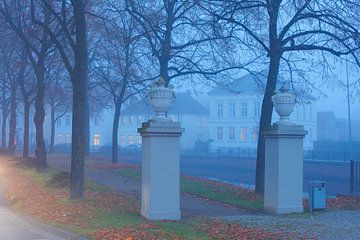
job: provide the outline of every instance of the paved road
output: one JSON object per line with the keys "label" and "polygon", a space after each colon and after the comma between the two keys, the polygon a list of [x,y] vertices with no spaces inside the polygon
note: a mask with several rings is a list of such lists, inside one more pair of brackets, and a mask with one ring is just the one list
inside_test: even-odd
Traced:
{"label": "paved road", "polygon": [[0,239],[3,240],[57,240],[84,239],[71,234],[59,229],[42,224],[30,219],[29,217],[22,216],[14,212],[10,207],[5,201],[3,197],[3,192],[0,188]]}
{"label": "paved road", "polygon": [[[241,158],[207,158],[185,157],[181,157],[181,173],[187,175],[212,178],[237,184],[247,184],[250,186],[254,186],[255,174],[255,159]],[[328,195],[349,194],[350,192],[350,167],[349,163],[343,162],[324,162],[304,161],[304,191],[308,192],[308,185],[309,181],[315,181],[322,180],[326,182],[326,190]],[[126,163],[135,163],[140,164],[141,155],[120,155],[119,160]],[[105,156],[106,158],[110,158],[109,156]]]}

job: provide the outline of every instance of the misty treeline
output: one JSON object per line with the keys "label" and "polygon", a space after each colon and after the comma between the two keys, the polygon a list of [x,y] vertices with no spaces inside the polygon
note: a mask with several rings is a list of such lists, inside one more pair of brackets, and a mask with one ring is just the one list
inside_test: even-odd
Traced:
{"label": "misty treeline", "polygon": [[[15,138],[17,112],[23,112],[23,160],[28,161],[30,155],[29,140],[29,121],[34,120],[36,135],[35,159],[37,170],[45,170],[47,166],[47,151],[54,151],[55,122],[67,112],[72,111],[71,172],[70,198],[84,197],[84,160],[89,151],[89,117],[103,108],[112,108],[114,113],[112,145],[112,163],[118,162],[118,132],[121,109],[127,100],[140,98],[154,81],[163,77],[168,84],[173,81],[195,84],[224,84],[247,73],[252,74],[255,78],[260,75],[266,76],[261,114],[256,173],[256,191],[262,195],[264,182],[264,139],[261,133],[270,126],[273,108],[271,98],[277,87],[279,72],[296,93],[298,85],[306,89],[316,88],[316,80],[308,79],[306,69],[326,72],[326,68],[332,68],[332,56],[359,66],[359,16],[360,6],[357,0],[201,0],[156,0],[152,1],[132,0],[0,0],[0,82],[1,86],[0,99],[2,134],[1,145],[3,150],[13,155],[16,149]],[[46,113],[51,117],[51,129],[44,129],[44,120]],[[50,131],[51,139],[49,146],[45,146],[44,131]],[[30,119],[32,111],[35,118]]]}

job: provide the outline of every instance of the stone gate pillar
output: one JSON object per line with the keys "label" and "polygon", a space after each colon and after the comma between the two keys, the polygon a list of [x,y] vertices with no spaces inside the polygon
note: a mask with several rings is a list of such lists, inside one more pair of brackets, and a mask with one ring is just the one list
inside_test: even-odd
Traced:
{"label": "stone gate pillar", "polygon": [[171,87],[167,87],[165,81],[161,78],[149,92],[149,100],[156,113],[155,117],[149,121],[142,124],[142,128],[138,130],[142,137],[142,182],[141,205],[141,215],[150,220],[178,220],[181,218],[180,205],[180,136],[184,131],[177,122],[174,122],[168,118],[166,113],[175,97]]}
{"label": "stone gate pillar", "polygon": [[303,139],[307,133],[302,125],[295,125],[289,121],[289,117],[295,105],[295,98],[287,89],[283,87],[278,94],[273,96],[274,107],[280,116],[280,120],[264,133],[265,141],[265,178],[264,201],[264,209],[269,212],[278,214],[289,213],[303,212]]}

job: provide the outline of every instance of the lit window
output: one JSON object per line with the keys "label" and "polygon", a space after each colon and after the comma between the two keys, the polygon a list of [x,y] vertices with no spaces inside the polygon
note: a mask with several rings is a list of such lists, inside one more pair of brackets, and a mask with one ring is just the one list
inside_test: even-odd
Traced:
{"label": "lit window", "polygon": [[235,139],[235,128],[233,127],[229,127],[229,139],[230,141],[234,141]]}
{"label": "lit window", "polygon": [[235,118],[235,103],[230,103],[229,106],[229,117],[231,118]]}
{"label": "lit window", "polygon": [[223,140],[223,128],[221,127],[217,127],[217,140],[221,140],[219,141]]}
{"label": "lit window", "polygon": [[100,135],[99,134],[95,134],[94,137],[93,141],[93,145],[96,146],[100,145]]}
{"label": "lit window", "polygon": [[61,144],[62,142],[62,134],[60,133],[58,134],[57,135],[57,144]]}
{"label": "lit window", "polygon": [[223,104],[221,103],[218,104],[218,108],[217,111],[218,109],[217,116],[220,118],[224,117],[223,116]]}
{"label": "lit window", "polygon": [[70,144],[71,142],[71,136],[68,132],[66,135],[66,144]]}
{"label": "lit window", "polygon": [[128,138],[128,143],[130,144],[134,144],[134,140],[132,135],[129,135]]}
{"label": "lit window", "polygon": [[71,120],[70,115],[67,115],[66,118],[66,125],[69,126],[71,122]]}
{"label": "lit window", "polygon": [[121,135],[121,145],[125,145],[126,143],[126,139],[125,135]]}
{"label": "lit window", "polygon": [[240,140],[243,141],[247,141],[247,128],[241,128],[240,131]]}
{"label": "lit window", "polygon": [[258,102],[256,102],[254,106],[254,115],[255,117],[259,117],[260,115],[260,103]]}
{"label": "lit window", "polygon": [[57,126],[61,126],[61,118],[58,118],[56,122],[57,124]]}
{"label": "lit window", "polygon": [[247,103],[242,103],[241,106],[242,117],[245,117],[243,118],[247,117],[248,113],[248,108]]}

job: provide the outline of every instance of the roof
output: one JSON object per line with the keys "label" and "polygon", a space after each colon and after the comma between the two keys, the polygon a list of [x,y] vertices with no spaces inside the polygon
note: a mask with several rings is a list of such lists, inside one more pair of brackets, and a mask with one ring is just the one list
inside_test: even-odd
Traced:
{"label": "roof", "polygon": [[[218,87],[209,92],[208,95],[213,96],[237,95],[239,94],[256,95],[260,95],[262,96],[265,92],[267,77],[266,75],[260,74],[255,75],[251,74],[247,74],[240,78],[229,83],[225,85],[218,85]],[[315,101],[316,99],[313,95],[301,87],[296,87],[296,85],[294,90],[293,88],[293,93],[294,93],[299,103],[305,103],[311,101]],[[277,89],[286,82],[282,76],[278,76]]]}
{"label": "roof", "polygon": [[[169,109],[168,114],[172,114],[195,115],[208,115],[208,110],[192,97],[190,93],[186,92],[184,93],[176,93],[175,95],[176,99],[171,108]],[[134,115],[147,114],[151,115],[155,113],[154,112],[151,107],[147,99],[142,100],[130,105],[120,113],[123,115]]]}
{"label": "roof", "polygon": [[208,94],[212,96],[228,95],[239,94],[260,94],[264,93],[265,87],[266,78],[265,77],[261,75],[257,76],[256,77],[250,74],[248,74],[244,76],[225,85],[217,85],[219,86],[208,93]]}

